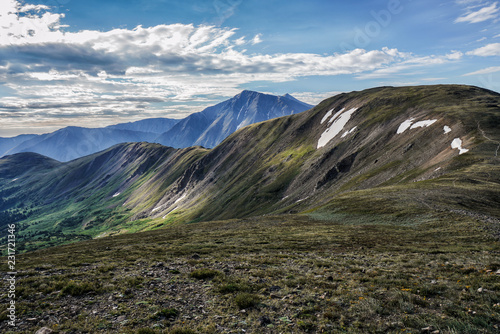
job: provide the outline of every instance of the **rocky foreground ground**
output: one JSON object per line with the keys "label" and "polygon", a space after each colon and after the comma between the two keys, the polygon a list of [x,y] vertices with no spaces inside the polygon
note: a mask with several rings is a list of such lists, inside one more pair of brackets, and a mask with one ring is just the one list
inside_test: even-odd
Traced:
{"label": "rocky foreground ground", "polygon": [[[17,290],[17,312],[19,320],[15,333],[148,333],[465,333],[496,333],[500,327],[500,267],[498,241],[484,229],[484,223],[465,217],[454,216],[454,226],[443,226],[436,217],[423,224],[411,226],[377,225],[347,225],[300,216],[287,216],[200,224],[91,241],[38,251],[19,257],[20,267]],[[9,333],[5,311],[2,315],[1,331]],[[1,303],[5,304],[7,296],[3,294]]]}

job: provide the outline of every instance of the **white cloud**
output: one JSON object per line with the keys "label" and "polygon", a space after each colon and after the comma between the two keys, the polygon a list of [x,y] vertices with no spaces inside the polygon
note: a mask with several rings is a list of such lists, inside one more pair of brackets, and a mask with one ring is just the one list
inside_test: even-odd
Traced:
{"label": "white cloud", "polygon": [[255,35],[251,42],[253,45],[258,44],[262,42],[261,37],[263,35],[259,34],[256,34],[258,35]]}
{"label": "white cloud", "polygon": [[446,55],[445,57],[450,60],[458,60],[462,58],[463,57],[463,53],[462,52],[453,50],[451,53]]}
{"label": "white cloud", "polygon": [[498,1],[488,6],[482,8],[476,11],[475,8],[469,8],[467,14],[459,17],[455,20],[455,23],[467,22],[470,23],[477,23],[485,21],[492,19],[496,19],[499,15],[500,8],[497,7]]}
{"label": "white cloud", "polygon": [[409,71],[412,71],[416,69],[427,68],[431,66],[439,65],[458,60],[462,58],[463,54],[458,51],[452,51],[452,53],[441,56],[427,56],[419,57],[411,55],[407,55],[405,59],[399,62],[396,62],[382,68],[376,69],[371,72],[363,73],[360,74],[355,78],[360,79],[392,78],[397,75],[407,75]]}
{"label": "white cloud", "polygon": [[[40,5],[28,4],[26,5],[25,5],[20,8],[19,7],[19,12],[23,13],[31,11],[35,11],[38,12],[42,10],[48,10],[51,8],[45,5]],[[11,2],[12,4],[12,1]]]}
{"label": "white cloud", "polygon": [[245,36],[244,36],[242,37],[241,37],[234,41],[234,44],[238,46],[248,43],[247,42],[245,39]]}
{"label": "white cloud", "polygon": [[467,55],[482,56],[484,57],[489,56],[499,56],[500,54],[500,43],[492,43],[480,48],[467,52]]}
{"label": "white cloud", "polygon": [[292,96],[300,100],[301,101],[314,105],[316,105],[322,101],[333,96],[343,93],[344,92],[336,91],[330,91],[328,92],[319,93],[315,92],[297,92],[291,93]]}
{"label": "white cloud", "polygon": [[229,1],[215,1],[213,2],[213,6],[218,17],[215,21],[218,26],[219,26],[226,20],[232,16],[233,16],[238,7],[242,2],[244,0],[233,0]]}
{"label": "white cloud", "polygon": [[476,3],[481,3],[485,0],[457,0],[455,1],[457,4],[468,5]]}
{"label": "white cloud", "polygon": [[[20,44],[31,41],[41,41],[43,42],[52,41],[61,37],[61,32],[59,31],[60,23],[60,19],[64,17],[64,14],[51,13],[47,11],[49,7],[42,5],[27,5],[21,6],[20,2],[12,0],[8,0],[3,2],[0,8],[0,45],[7,45]],[[37,12],[31,15],[26,15],[23,13],[32,11]],[[39,12],[44,11],[44,13]]]}
{"label": "white cloud", "polygon": [[447,80],[447,78],[440,77],[442,78],[424,78],[420,80],[427,82],[443,81]]}
{"label": "white cloud", "polygon": [[464,76],[470,76],[488,74],[498,72],[500,72],[500,66],[496,66],[494,67],[490,67],[486,68],[473,72],[468,73],[463,75]]}

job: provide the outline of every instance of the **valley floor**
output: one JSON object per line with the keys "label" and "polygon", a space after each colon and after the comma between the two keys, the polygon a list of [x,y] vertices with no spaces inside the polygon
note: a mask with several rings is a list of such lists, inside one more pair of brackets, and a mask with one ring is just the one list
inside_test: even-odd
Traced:
{"label": "valley floor", "polygon": [[[403,226],[399,224],[351,224],[347,221],[325,220],[304,215],[265,217],[251,219],[191,224],[159,230],[88,241],[31,252],[18,257],[19,274],[16,289],[18,324],[15,333],[33,333],[44,326],[58,333],[355,333],[498,333],[500,329],[500,250],[498,240],[494,238],[485,223],[452,213],[440,213],[433,216],[422,217],[421,223]],[[9,332],[5,310],[1,315],[0,331]],[[2,291],[0,304],[7,305],[7,294]]]}

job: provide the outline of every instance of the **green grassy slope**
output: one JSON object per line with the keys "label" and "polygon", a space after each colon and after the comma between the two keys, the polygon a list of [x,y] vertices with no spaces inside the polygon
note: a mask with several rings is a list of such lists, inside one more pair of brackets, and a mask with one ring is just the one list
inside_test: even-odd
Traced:
{"label": "green grassy slope", "polygon": [[[33,168],[27,173],[21,168],[10,168],[10,173],[17,173],[1,180],[3,204],[3,212],[15,217],[19,212],[25,213],[23,222],[17,224],[20,231],[21,250],[28,249],[86,239],[117,230],[122,230],[124,225],[134,215],[130,208],[123,206],[124,199],[153,175],[160,164],[174,173],[179,174],[188,167],[192,159],[207,150],[195,148],[176,150],[156,144],[138,143],[119,145],[105,151],[64,164],[56,164],[50,168]],[[15,157],[15,165],[19,166],[17,160],[25,158],[25,153],[2,159],[6,165]],[[131,226],[131,232],[138,228]],[[9,219],[4,219],[3,224],[7,223]]]}

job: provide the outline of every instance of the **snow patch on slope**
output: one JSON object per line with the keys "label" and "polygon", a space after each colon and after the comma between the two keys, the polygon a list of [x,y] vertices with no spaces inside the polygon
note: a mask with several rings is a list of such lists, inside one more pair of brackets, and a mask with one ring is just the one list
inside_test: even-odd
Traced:
{"label": "snow patch on slope", "polygon": [[450,132],[451,132],[451,128],[448,126],[444,126],[443,130],[444,132],[444,134],[446,134]]}
{"label": "snow patch on slope", "polygon": [[174,203],[175,204],[182,200],[186,197],[186,194],[184,194],[184,195],[177,199]]}
{"label": "snow patch on slope", "polygon": [[345,108],[343,108],[340,110],[332,116],[328,122],[329,124],[331,123],[344,112]]}
{"label": "snow patch on slope", "polygon": [[401,123],[397,131],[397,134],[400,134],[407,130],[412,124],[412,123],[414,119],[415,118],[411,118]]}
{"label": "snow patch on slope", "polygon": [[334,109],[329,110],[326,114],[325,114],[320,123],[321,124],[323,124],[331,115]]}
{"label": "snow patch on slope", "polygon": [[344,132],[344,134],[340,137],[343,138],[352,133],[357,127],[356,125],[355,128],[354,126],[351,130]]}
{"label": "snow patch on slope", "polygon": [[432,120],[426,120],[417,122],[413,124],[410,128],[410,129],[414,129],[420,127],[427,127],[433,124],[438,120],[436,119]]}
{"label": "snow patch on slope", "polygon": [[451,145],[452,149],[458,149],[459,151],[459,155],[460,155],[469,151],[468,149],[462,148],[462,140],[460,138],[456,138],[452,141]]}
{"label": "snow patch on slope", "polygon": [[322,134],[318,141],[317,147],[318,149],[324,146],[332,139],[341,132],[344,127],[348,122],[353,114],[358,108],[353,108],[343,113],[343,109],[336,113],[329,122],[329,123],[335,120]]}
{"label": "snow patch on slope", "polygon": [[437,121],[437,119],[431,120],[427,120],[419,121],[415,123],[413,123],[414,118],[410,118],[399,125],[401,126],[398,127],[397,134],[399,134],[404,133],[408,128],[413,129],[421,127],[427,127],[433,124]]}
{"label": "snow patch on slope", "polygon": [[159,210],[163,208],[163,205],[159,206],[153,209],[152,212],[154,212]]}
{"label": "snow patch on slope", "polygon": [[162,218],[163,219],[165,219],[168,215],[169,214],[176,209],[178,208],[176,207],[174,207],[174,208],[168,211]]}

